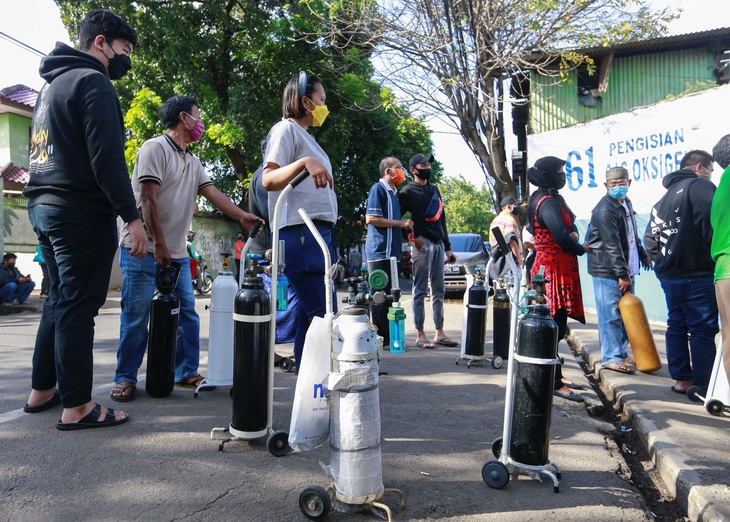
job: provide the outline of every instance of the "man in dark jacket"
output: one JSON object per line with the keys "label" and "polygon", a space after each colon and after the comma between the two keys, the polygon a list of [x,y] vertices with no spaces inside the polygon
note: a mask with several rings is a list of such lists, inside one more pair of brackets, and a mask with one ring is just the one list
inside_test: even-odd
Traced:
{"label": "man in dark jacket", "polygon": [[32,281],[29,274],[25,276],[17,269],[16,264],[17,256],[13,253],[6,253],[3,257],[0,269],[0,304],[10,303],[17,298],[18,304],[23,304],[31,293],[35,286],[35,282]]}
{"label": "man in dark jacket", "polygon": [[682,394],[693,384],[707,389],[716,351],[714,338],[718,330],[718,309],[715,297],[714,280],[715,264],[710,254],[713,232],[710,220],[711,208],[715,187],[708,179],[713,169],[713,157],[703,150],[693,150],[686,154],[680,162],[680,169],[664,177],[663,184],[668,192],[652,207],[651,218],[645,233],[645,244],[664,292],[668,311],[667,329],[665,333],[668,366],[671,377],[676,380],[671,389]]}
{"label": "man in dark jacket", "polygon": [[414,321],[417,332],[417,346],[429,349],[435,348],[426,335],[424,329],[425,313],[424,302],[430,279],[433,318],[435,329],[435,343],[446,346],[455,346],[459,343],[448,338],[443,331],[444,316],[443,309],[443,301],[445,292],[444,269],[444,260],[453,264],[456,258],[452,253],[446,226],[446,219],[440,194],[437,188],[429,182],[431,175],[431,164],[434,160],[433,155],[429,156],[420,153],[413,156],[409,162],[409,170],[414,179],[397,194],[402,213],[410,212],[414,227],[415,244],[412,252],[413,274],[413,309]]}
{"label": "man in dark jacket", "polygon": [[630,200],[626,196],[631,182],[628,171],[622,167],[613,167],[606,172],[606,194],[593,209],[586,239],[588,258],[588,273],[592,275],[599,327],[599,342],[601,350],[603,368],[624,373],[634,373],[630,365],[634,362],[627,354],[628,339],[618,308],[619,301],[624,293],[631,292],[634,287],[634,278],[639,272],[641,263],[650,268],[650,263],[637,232],[635,216]]}
{"label": "man in dark jacket", "polygon": [[47,82],[40,92],[34,109],[30,158],[30,178],[24,192],[28,199],[28,213],[49,269],[50,295],[44,306],[38,330],[33,359],[32,390],[24,411],[36,413],[62,403],[64,408],[57,429],[64,430],[112,426],[128,421],[128,414],[95,404],[92,400],[94,318],[105,301],[117,242],[116,215],[128,223],[133,245],[129,255],[143,257],[147,251],[147,239],[136,206],[125,161],[123,118],[112,80],[121,78],[131,67],[130,56],[136,43],[136,33],[131,26],[109,11],[98,9],[87,13],[81,24],[78,51],[61,43],[41,61],[40,74]]}

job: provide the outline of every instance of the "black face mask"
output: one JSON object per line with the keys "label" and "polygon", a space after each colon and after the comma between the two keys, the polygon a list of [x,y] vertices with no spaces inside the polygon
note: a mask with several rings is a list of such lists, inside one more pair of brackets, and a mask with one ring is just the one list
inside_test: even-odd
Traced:
{"label": "black face mask", "polygon": [[514,207],[511,211],[511,214],[516,215],[520,214],[519,213],[519,209],[518,207]]}
{"label": "black face mask", "polygon": [[118,54],[112,49],[114,56],[110,59],[108,59],[108,69],[110,80],[119,80],[131,70],[131,58],[124,54]]}
{"label": "black face mask", "polygon": [[427,169],[416,169],[418,172],[418,177],[424,180],[429,180],[431,176],[431,169],[429,168]]}

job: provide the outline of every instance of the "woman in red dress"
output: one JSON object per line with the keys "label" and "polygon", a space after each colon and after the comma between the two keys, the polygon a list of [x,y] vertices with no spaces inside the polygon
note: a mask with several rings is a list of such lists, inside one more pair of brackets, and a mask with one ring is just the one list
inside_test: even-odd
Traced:
{"label": "woman in red dress", "polygon": [[[586,254],[584,248],[578,241],[578,234],[574,215],[558,192],[565,184],[564,160],[550,156],[539,159],[528,171],[528,181],[539,188],[530,197],[528,203],[528,229],[534,236],[535,259],[532,270],[533,277],[543,265],[545,278],[550,281],[545,285],[545,292],[549,301],[551,314],[558,326],[558,338],[563,339],[566,333],[568,316],[585,324],[582,296],[577,256]],[[581,403],[585,398],[571,391],[569,387],[582,388],[563,379],[560,365],[556,369],[555,395]]]}

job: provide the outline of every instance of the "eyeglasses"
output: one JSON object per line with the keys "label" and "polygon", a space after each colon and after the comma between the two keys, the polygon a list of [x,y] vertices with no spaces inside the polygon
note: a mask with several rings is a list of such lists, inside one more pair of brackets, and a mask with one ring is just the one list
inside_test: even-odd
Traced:
{"label": "eyeglasses", "polygon": [[199,119],[192,116],[190,113],[183,111],[183,114],[187,115],[190,118],[196,123],[200,120]]}
{"label": "eyeglasses", "polygon": [[624,187],[628,187],[629,185],[629,181],[627,180],[613,180],[606,183],[607,187],[609,188]]}
{"label": "eyeglasses", "polygon": [[398,165],[398,166],[389,167],[390,169],[395,170],[401,170],[405,171],[404,167],[402,165]]}

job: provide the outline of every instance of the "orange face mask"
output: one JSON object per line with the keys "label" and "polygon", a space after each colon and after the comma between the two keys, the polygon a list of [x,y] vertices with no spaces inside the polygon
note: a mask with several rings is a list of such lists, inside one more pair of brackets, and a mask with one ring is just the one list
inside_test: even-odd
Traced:
{"label": "orange face mask", "polygon": [[391,178],[393,182],[396,186],[402,183],[405,179],[405,173],[402,167],[397,169],[394,169],[395,173],[391,177]]}

